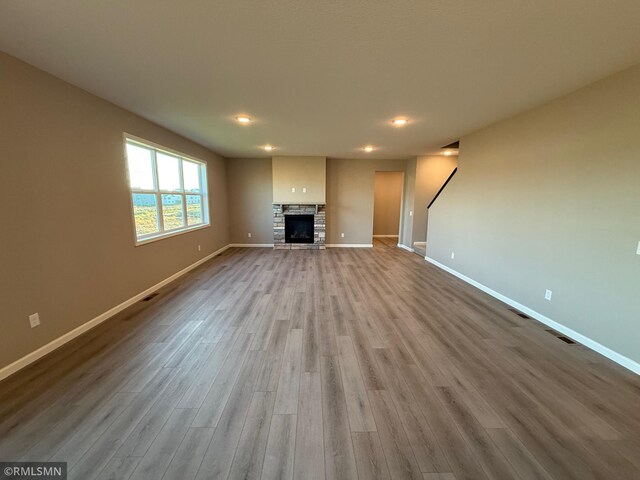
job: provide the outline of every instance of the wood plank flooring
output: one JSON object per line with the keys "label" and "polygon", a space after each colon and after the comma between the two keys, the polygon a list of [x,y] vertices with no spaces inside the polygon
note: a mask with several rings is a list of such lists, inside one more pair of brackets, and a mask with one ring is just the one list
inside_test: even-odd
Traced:
{"label": "wood plank flooring", "polygon": [[325,251],[275,251],[271,249],[230,249],[160,291],[154,299],[135,305],[0,384],[0,461],[47,460],[68,462],[70,479],[356,479],[480,480],[485,479],[640,479],[640,378],[583,347],[562,342],[534,320],[519,317],[505,305],[383,239],[375,240],[373,249],[333,249]]}

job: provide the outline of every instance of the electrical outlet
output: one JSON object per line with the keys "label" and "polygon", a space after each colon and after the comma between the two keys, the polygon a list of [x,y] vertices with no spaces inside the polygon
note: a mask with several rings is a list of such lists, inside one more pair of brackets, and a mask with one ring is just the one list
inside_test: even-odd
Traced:
{"label": "electrical outlet", "polygon": [[303,187],[302,189],[302,193],[307,193],[307,191],[306,187]]}
{"label": "electrical outlet", "polygon": [[40,323],[39,314],[37,313],[33,313],[35,314],[29,315],[29,320],[31,328],[33,328],[41,324]]}
{"label": "electrical outlet", "polygon": [[295,193],[296,191],[295,187],[292,187],[291,190],[292,193]]}
{"label": "electrical outlet", "polygon": [[252,233],[248,232],[250,233],[247,234],[249,239],[250,238],[252,237]]}
{"label": "electrical outlet", "polygon": [[201,251],[201,245],[198,245],[197,249],[198,247],[198,251]]}
{"label": "electrical outlet", "polygon": [[344,238],[345,236],[345,234],[343,233],[341,233],[341,238]]}
{"label": "electrical outlet", "polygon": [[545,299],[549,301],[551,301],[552,297],[552,291],[547,289],[546,288],[545,295]]}
{"label": "electrical outlet", "polygon": [[413,211],[409,211],[409,216],[412,217],[413,215]]}
{"label": "electrical outlet", "polygon": [[639,240],[637,249],[636,254],[639,255],[640,255],[640,242]]}
{"label": "electrical outlet", "polygon": [[453,252],[451,252],[451,259],[454,259],[455,257],[455,253]]}

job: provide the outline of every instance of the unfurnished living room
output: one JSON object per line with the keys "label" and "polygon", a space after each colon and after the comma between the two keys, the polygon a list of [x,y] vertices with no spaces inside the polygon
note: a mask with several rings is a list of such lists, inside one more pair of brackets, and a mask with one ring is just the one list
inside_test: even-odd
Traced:
{"label": "unfurnished living room", "polygon": [[285,479],[558,480],[640,480],[640,3],[636,0],[111,0],[1,0],[0,5],[0,327],[0,480],[25,479],[126,480]]}

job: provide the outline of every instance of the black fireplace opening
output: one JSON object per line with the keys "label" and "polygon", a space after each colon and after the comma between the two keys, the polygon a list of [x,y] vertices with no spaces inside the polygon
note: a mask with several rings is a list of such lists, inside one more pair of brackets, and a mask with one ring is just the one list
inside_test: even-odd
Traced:
{"label": "black fireplace opening", "polygon": [[314,215],[285,215],[285,243],[314,243]]}

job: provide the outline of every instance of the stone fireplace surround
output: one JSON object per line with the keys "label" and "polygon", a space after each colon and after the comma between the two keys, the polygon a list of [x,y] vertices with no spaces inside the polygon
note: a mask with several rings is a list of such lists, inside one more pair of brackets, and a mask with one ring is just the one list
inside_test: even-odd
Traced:
{"label": "stone fireplace surround", "polygon": [[[325,249],[326,227],[326,209],[324,204],[273,204],[273,220],[274,242],[274,249],[299,250],[307,249],[314,250]],[[314,243],[285,243],[285,215],[314,215]]]}

